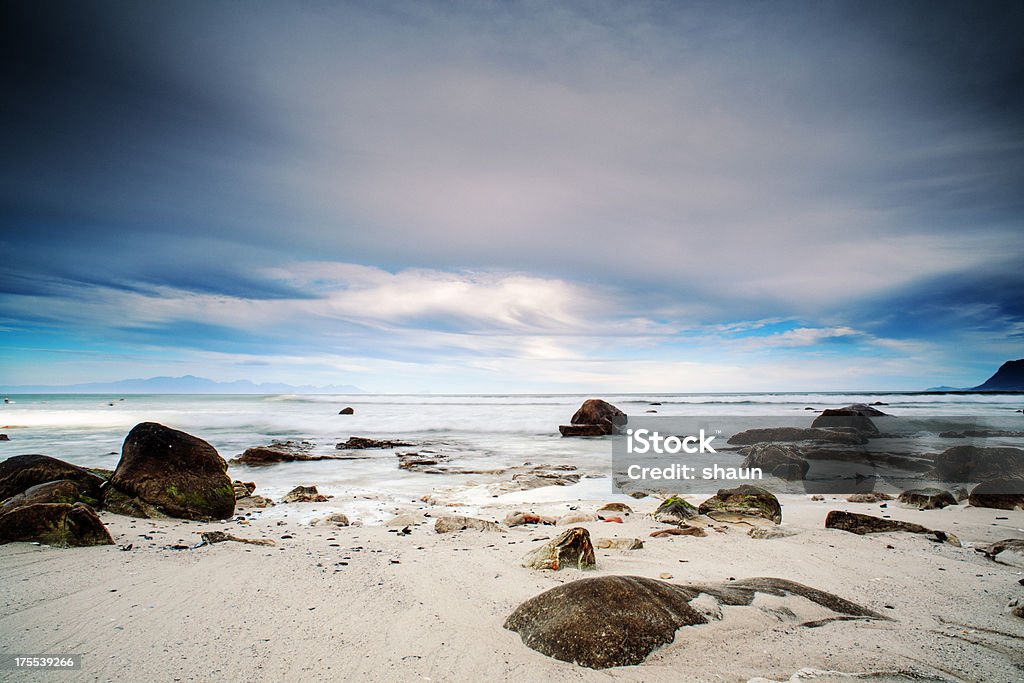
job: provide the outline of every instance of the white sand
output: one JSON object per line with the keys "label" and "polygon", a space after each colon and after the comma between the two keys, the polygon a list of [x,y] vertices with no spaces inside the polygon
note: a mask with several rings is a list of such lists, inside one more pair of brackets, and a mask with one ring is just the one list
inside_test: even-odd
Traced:
{"label": "white sand", "polygon": [[[517,527],[505,533],[460,532],[438,536],[429,522],[402,537],[386,526],[325,528],[298,522],[329,512],[326,504],[279,506],[248,524],[161,522],[102,515],[118,544],[135,544],[127,553],[114,546],[63,550],[22,543],[0,546],[0,652],[84,654],[81,672],[0,672],[8,680],[137,681],[520,680],[746,681],[757,676],[785,681],[802,667],[849,672],[912,670],[946,681],[1024,681],[1024,620],[1008,614],[1007,601],[1024,596],[1022,568],[989,561],[968,546],[1024,535],[1024,513],[960,507],[920,513],[891,502],[885,512],[875,504],[850,504],[837,497],[814,503],[805,496],[783,497],[784,526],[799,533],[786,539],[754,540],[739,525],[705,537],[648,538],[661,525],[638,513],[623,523],[584,523],[593,536],[643,537],[645,548],[638,551],[597,550],[597,571],[540,572],[519,567],[519,559],[560,527]],[[554,660],[528,648],[501,624],[518,603],[560,583],[600,574],[630,574],[655,578],[665,571],[682,583],[759,576],[783,577],[829,591],[893,617],[894,622],[846,621],[809,629],[760,609],[773,601],[760,598],[752,607],[726,607],[722,621],[680,629],[673,643],[655,652],[640,666],[595,671]],[[833,508],[885,515],[956,533],[966,546],[960,549],[906,533],[860,536],[823,528],[824,515]],[[242,537],[276,539],[274,548],[227,542],[192,550],[170,551],[162,546],[195,543],[205,530],[225,530]],[[557,515],[568,511],[564,503],[496,504],[479,515],[499,522],[511,508]],[[637,513],[653,511],[656,500],[630,501]],[[581,511],[594,511],[603,501],[578,502]],[[432,514],[457,513],[459,508],[423,508]],[[796,616],[812,615],[817,608],[806,602]]]}

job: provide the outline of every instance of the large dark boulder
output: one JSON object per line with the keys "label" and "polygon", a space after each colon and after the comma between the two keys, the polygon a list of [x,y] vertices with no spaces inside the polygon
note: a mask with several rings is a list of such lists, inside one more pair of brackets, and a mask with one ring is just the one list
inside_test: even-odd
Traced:
{"label": "large dark boulder", "polygon": [[574,414],[570,420],[570,424],[559,426],[560,433],[564,436],[597,436],[615,434],[626,421],[626,414],[613,405],[600,399],[587,399]]}
{"label": "large dark boulder", "polygon": [[700,513],[719,521],[741,521],[745,518],[763,518],[780,525],[782,518],[781,506],[776,496],[766,489],[751,485],[743,485],[730,489],[720,489],[717,494],[701,503],[698,509]]}
{"label": "large dark boulder", "polygon": [[65,479],[41,484],[31,487],[23,492],[9,498],[2,503],[2,510],[6,511],[20,506],[41,503],[61,503],[72,504],[80,502],[93,506],[97,506],[99,502],[90,489],[74,481]]}
{"label": "large dark boulder", "polygon": [[656,580],[632,576],[606,576],[579,580],[551,589],[524,602],[507,619],[503,627],[518,633],[525,645],[550,657],[596,669],[639,664],[657,647],[672,642],[678,629],[683,626],[707,623],[707,618],[689,604],[692,594],[672,584]]}
{"label": "large dark boulder", "polygon": [[949,448],[934,459],[935,476],[942,481],[959,482],[980,482],[1001,479],[1024,479],[1024,450],[1010,447],[994,447],[988,448],[969,445],[962,445]]}
{"label": "large dark boulder", "polygon": [[104,545],[112,544],[113,540],[96,513],[91,507],[82,503],[71,504],[63,503],[35,503],[4,510],[0,515],[0,543],[19,541],[33,541],[61,547]]}
{"label": "large dark boulder", "polygon": [[756,467],[773,476],[789,481],[804,480],[809,469],[809,463],[803,458],[799,449],[789,444],[769,443],[758,443],[741,449],[740,454],[747,456],[740,467],[747,468]]}
{"label": "large dark boulder", "polygon": [[231,481],[227,474],[227,464],[212,445],[197,437],[156,423],[147,422],[135,426],[125,439],[120,460],[110,481],[111,488],[156,508],[168,516],[196,520],[225,519],[233,515],[235,498]]}
{"label": "large dark boulder", "polygon": [[1024,509],[1024,479],[1008,479],[980,483],[971,490],[968,500],[969,504],[976,507],[1010,510],[1017,508]]}
{"label": "large dark boulder", "polygon": [[869,442],[864,434],[856,430],[804,428],[794,427],[775,427],[773,428],[756,428],[743,431],[736,434],[729,438],[727,443],[731,445],[750,445],[766,442],[784,442],[817,441],[850,445],[862,445]]}
{"label": "large dark boulder", "polygon": [[20,493],[36,485],[58,480],[70,480],[79,485],[83,491],[95,498],[99,497],[98,493],[104,479],[82,468],[46,455],[29,454],[14,456],[0,463],[0,501]]}
{"label": "large dark boulder", "polygon": [[674,640],[680,627],[709,623],[709,615],[689,603],[701,595],[708,596],[720,605],[751,606],[758,592],[789,600],[809,600],[845,618],[882,619],[887,617],[835,595],[796,582],[770,577],[744,579],[723,584],[680,585],[636,576],[604,576],[578,580],[550,589],[520,604],[505,621],[504,627],[518,633],[525,645],[543,654],[559,660],[597,669],[640,664],[655,649]]}

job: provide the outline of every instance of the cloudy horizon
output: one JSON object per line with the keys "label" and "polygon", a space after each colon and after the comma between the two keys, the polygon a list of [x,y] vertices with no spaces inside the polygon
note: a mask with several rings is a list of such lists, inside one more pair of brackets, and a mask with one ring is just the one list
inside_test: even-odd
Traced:
{"label": "cloudy horizon", "polygon": [[663,3],[363,3],[90,3],[12,2],[4,6],[4,84],[0,298],[0,384],[67,384],[186,373],[226,381],[356,385],[371,392],[533,392],[910,390],[980,384],[1006,360],[1024,355],[1024,52],[1024,6],[1012,3]]}

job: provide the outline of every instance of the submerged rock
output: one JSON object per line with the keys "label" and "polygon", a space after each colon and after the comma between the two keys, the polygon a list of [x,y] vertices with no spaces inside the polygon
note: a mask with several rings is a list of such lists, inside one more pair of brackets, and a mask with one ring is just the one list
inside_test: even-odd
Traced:
{"label": "submerged rock", "polygon": [[575,527],[566,530],[557,537],[540,547],[529,552],[522,560],[522,566],[540,570],[558,570],[569,567],[580,569],[590,569],[596,566],[594,550],[589,533],[585,528]]}
{"label": "submerged rock", "polygon": [[773,443],[758,443],[746,447],[740,450],[740,454],[746,456],[740,467],[745,468],[760,468],[763,472],[784,480],[793,481],[804,479],[810,467],[808,462],[803,458],[799,449],[789,444]]}
{"label": "submerged rock", "polygon": [[697,507],[693,505],[680,496],[672,496],[663,500],[652,516],[654,520],[660,522],[674,524],[685,524],[687,520],[695,518],[700,514]]}
{"label": "submerged rock", "polygon": [[921,510],[941,509],[947,506],[956,505],[957,501],[951,492],[942,489],[934,488],[927,488],[923,489],[914,489],[905,491],[899,495],[899,502],[916,507]]}
{"label": "submerged rock", "polygon": [[934,462],[935,474],[941,481],[962,482],[981,482],[999,479],[1024,479],[1024,450],[1006,447],[987,448],[970,445],[962,445],[950,448],[937,456]]}
{"label": "submerged rock", "polygon": [[146,505],[152,506],[168,516],[196,520],[224,519],[233,516],[235,499],[232,483],[226,472],[227,464],[212,445],[197,437],[156,423],[147,422],[135,426],[127,436],[123,444],[121,458],[110,481],[111,488]]}
{"label": "submerged rock", "polygon": [[751,445],[764,442],[786,442],[817,441],[835,443],[847,445],[862,445],[868,443],[867,436],[855,430],[827,429],[788,427],[776,427],[774,428],[756,428],[737,433],[728,439],[727,443],[731,445]]}
{"label": "submerged rock", "polygon": [[828,512],[824,524],[825,528],[842,530],[859,535],[874,533],[896,532],[900,531],[934,536],[937,541],[959,546],[959,541],[954,535],[938,530],[933,530],[918,524],[876,517],[867,515],[836,510]]}
{"label": "submerged rock", "polygon": [[29,454],[10,457],[0,463],[0,501],[25,491],[33,486],[59,480],[69,480],[77,484],[84,493],[96,499],[100,498],[99,491],[105,480],[83,468],[46,455]]}
{"label": "submerged rock", "polygon": [[572,417],[569,425],[562,425],[558,427],[562,436],[598,436],[615,434],[626,421],[627,415],[613,405],[600,399],[587,399]]}
{"label": "submerged rock", "polygon": [[93,508],[83,503],[33,503],[6,509],[0,514],[0,543],[19,541],[32,541],[60,547],[73,547],[114,544],[112,538]]}
{"label": "submerged rock", "polygon": [[577,580],[548,590],[522,603],[507,618],[503,627],[518,633],[525,645],[547,656],[595,669],[641,664],[653,650],[674,640],[678,629],[684,626],[708,623],[709,616],[689,603],[704,594],[721,605],[750,606],[757,593],[806,599],[847,618],[887,619],[882,615],[832,594],[790,581],[773,578],[756,578],[721,584],[680,585],[636,576],[603,576]]}
{"label": "submerged rock", "polygon": [[351,436],[347,441],[336,444],[336,449],[341,450],[383,449],[399,447],[411,447],[415,444],[400,441],[384,440],[379,440],[370,438]]}
{"label": "submerged rock", "polygon": [[755,518],[762,518],[778,524],[783,520],[781,506],[775,495],[763,488],[751,485],[743,485],[730,489],[720,489],[716,495],[704,501],[698,508],[699,512],[717,521],[731,521]]}
{"label": "submerged rock", "polygon": [[1024,509],[1024,479],[1008,479],[1001,481],[993,481],[980,483],[971,490],[968,499],[969,504],[976,507],[1010,510],[1018,508]]}
{"label": "submerged rock", "polygon": [[812,428],[830,428],[843,427],[852,428],[865,433],[876,434],[880,432],[870,418],[888,416],[885,413],[865,404],[854,404],[836,409],[825,409],[812,423]]}
{"label": "submerged rock", "polygon": [[307,452],[311,446],[304,444],[296,444],[292,442],[276,443],[266,446],[258,446],[247,449],[240,455],[230,460],[230,464],[239,465],[245,465],[251,467],[261,467],[288,462],[333,460],[340,459],[336,456],[318,455],[311,455]]}
{"label": "submerged rock", "polygon": [[316,486],[300,486],[294,488],[282,498],[281,503],[325,502],[334,496],[326,496],[319,493]]}

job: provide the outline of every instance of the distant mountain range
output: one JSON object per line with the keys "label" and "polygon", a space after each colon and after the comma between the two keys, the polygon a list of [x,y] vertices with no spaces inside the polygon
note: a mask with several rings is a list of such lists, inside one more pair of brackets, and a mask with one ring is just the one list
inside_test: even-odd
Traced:
{"label": "distant mountain range", "polygon": [[246,380],[239,380],[231,382],[219,382],[205,378],[188,375],[179,377],[154,377],[146,379],[129,379],[111,382],[64,385],[16,385],[0,386],[0,392],[10,394],[55,393],[90,394],[252,394],[325,394],[366,393],[361,389],[351,385],[331,385],[319,387],[307,385],[295,386],[282,383],[256,383]]}
{"label": "distant mountain range", "polygon": [[972,388],[957,388],[945,386],[928,388],[928,391],[976,391],[981,392],[990,391],[994,392],[1017,391],[1024,391],[1024,359],[1006,361],[991,377],[982,384]]}

